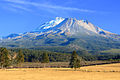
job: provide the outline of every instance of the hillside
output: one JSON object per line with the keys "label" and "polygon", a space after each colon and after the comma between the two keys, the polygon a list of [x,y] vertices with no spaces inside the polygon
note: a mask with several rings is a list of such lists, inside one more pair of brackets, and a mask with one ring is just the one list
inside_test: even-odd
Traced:
{"label": "hillside", "polygon": [[112,54],[120,54],[120,49],[109,49],[111,50],[107,50],[101,51],[101,53]]}

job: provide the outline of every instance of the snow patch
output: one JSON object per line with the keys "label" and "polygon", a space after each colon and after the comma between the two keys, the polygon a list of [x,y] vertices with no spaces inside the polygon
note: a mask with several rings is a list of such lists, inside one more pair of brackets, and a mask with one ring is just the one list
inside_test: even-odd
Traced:
{"label": "snow patch", "polygon": [[56,19],[54,20],[50,20],[52,21],[47,22],[39,27],[40,28],[38,28],[34,31],[40,31],[41,32],[47,29],[52,28],[59,24],[60,23],[64,20],[66,19],[61,17],[56,17]]}

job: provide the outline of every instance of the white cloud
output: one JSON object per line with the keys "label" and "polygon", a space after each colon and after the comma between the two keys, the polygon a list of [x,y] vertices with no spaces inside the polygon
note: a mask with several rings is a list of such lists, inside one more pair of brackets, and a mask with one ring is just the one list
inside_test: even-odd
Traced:
{"label": "white cloud", "polygon": [[[14,7],[24,9],[22,10],[27,10],[27,11],[31,9],[29,9],[24,6],[20,7],[22,6],[18,6],[18,4],[24,5],[28,5],[33,6],[39,8],[49,8],[45,10],[52,9],[59,10],[72,11],[85,12],[89,13],[93,13],[96,11],[85,9],[83,9],[71,7],[57,6],[58,5],[45,4],[33,2],[28,1],[24,0],[3,0],[12,4],[14,4],[12,3],[16,4],[16,6],[14,5]],[[13,6],[13,5],[12,5],[12,6]]]}
{"label": "white cloud", "polygon": [[27,11],[31,11],[31,9],[25,7],[20,5],[10,4],[9,4],[12,8],[16,8],[21,9]]}

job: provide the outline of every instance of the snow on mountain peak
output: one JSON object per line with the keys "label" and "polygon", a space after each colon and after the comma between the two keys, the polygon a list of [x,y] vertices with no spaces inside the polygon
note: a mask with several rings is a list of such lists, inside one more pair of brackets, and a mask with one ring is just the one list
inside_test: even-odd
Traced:
{"label": "snow on mountain peak", "polygon": [[55,27],[57,25],[63,21],[64,20],[66,19],[61,17],[56,17],[56,19],[54,20],[52,20],[43,24],[34,31],[36,31],[40,32],[38,31],[42,32],[42,30],[43,30]]}
{"label": "snow on mountain peak", "polygon": [[[101,34],[101,32],[104,33],[102,32],[107,33],[105,32],[109,33],[108,32],[103,30],[100,28],[96,26],[95,26],[87,20],[78,20],[74,18],[68,18],[56,17],[55,20],[52,20],[43,24],[36,29],[37,30],[31,31],[34,33],[38,32],[36,33],[41,34],[56,33],[65,33],[63,32],[68,33],[72,35],[73,34],[79,33],[77,32],[82,33],[86,33],[90,34],[92,32],[96,34]],[[61,23],[63,25],[58,25]]]}
{"label": "snow on mountain peak", "polygon": [[14,39],[20,37],[18,38],[26,36],[29,37],[35,37],[41,35],[43,35],[54,34],[52,35],[56,34],[61,35],[59,34],[72,35],[79,35],[77,34],[91,35],[93,34],[94,35],[98,34],[104,36],[104,37],[109,36],[110,36],[113,34],[109,32],[102,29],[98,27],[93,25],[93,24],[86,20],[78,20],[74,18],[68,18],[56,17],[56,19],[54,20],[52,20],[43,24],[36,29],[30,32],[25,33],[20,35],[15,35],[17,34],[7,36],[7,38],[13,39],[14,37]]}

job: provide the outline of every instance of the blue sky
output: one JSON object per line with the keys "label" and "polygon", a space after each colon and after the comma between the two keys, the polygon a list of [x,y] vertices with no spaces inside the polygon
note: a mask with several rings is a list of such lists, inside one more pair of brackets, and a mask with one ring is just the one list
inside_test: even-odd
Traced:
{"label": "blue sky", "polygon": [[97,26],[105,30],[107,30],[114,33],[120,34],[120,0],[0,0],[0,36],[5,36],[12,33],[21,33],[30,31],[35,29],[40,25],[45,22],[49,21],[55,18],[56,17],[70,17],[74,18],[87,20],[91,22]]}

